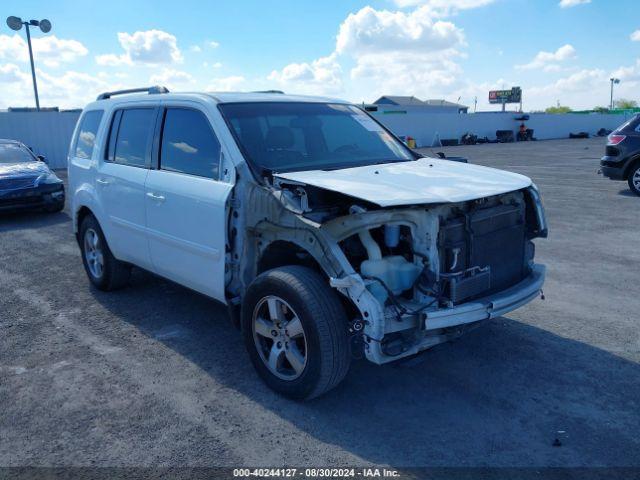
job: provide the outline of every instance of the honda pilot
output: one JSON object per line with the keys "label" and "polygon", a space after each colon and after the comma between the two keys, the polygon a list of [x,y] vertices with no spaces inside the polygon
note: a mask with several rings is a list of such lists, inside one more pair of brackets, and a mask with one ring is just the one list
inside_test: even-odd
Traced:
{"label": "honda pilot", "polygon": [[142,268],[226,304],[243,337],[250,358],[260,377],[274,390],[292,398],[310,399],[332,389],[346,376],[352,358],[361,356],[378,365],[407,357],[457,337],[485,321],[505,314],[540,296],[546,268],[534,262],[534,238],[547,236],[547,225],[538,189],[526,176],[485,167],[422,156],[407,148],[397,137],[359,106],[333,99],[288,95],[277,92],[235,93],[170,93],[162,87],[103,93],[83,110],[74,134],[68,160],[73,225],[89,280],[97,289],[110,290],[126,286],[132,266]]}

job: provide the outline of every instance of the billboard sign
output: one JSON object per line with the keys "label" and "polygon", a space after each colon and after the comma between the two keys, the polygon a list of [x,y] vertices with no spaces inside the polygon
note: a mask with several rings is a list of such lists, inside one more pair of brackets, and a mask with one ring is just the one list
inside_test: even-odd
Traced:
{"label": "billboard sign", "polygon": [[489,92],[489,103],[494,104],[520,103],[522,99],[522,91],[520,87],[513,87],[509,90],[494,90]]}

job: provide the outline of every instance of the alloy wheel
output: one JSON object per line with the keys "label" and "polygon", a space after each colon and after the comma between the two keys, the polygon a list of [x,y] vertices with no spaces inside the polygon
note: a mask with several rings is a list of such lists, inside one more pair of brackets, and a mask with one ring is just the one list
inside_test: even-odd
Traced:
{"label": "alloy wheel", "polygon": [[308,353],[306,336],[300,319],[296,313],[286,301],[277,296],[270,295],[263,298],[258,302],[254,310],[252,320],[254,342],[260,357],[264,364],[272,374],[283,380],[294,380],[302,374],[307,363]]}
{"label": "alloy wheel", "polygon": [[640,168],[636,169],[633,175],[632,182],[635,187],[637,191],[640,191]]}
{"label": "alloy wheel", "polygon": [[99,236],[95,230],[90,228],[85,231],[84,238],[84,253],[86,262],[90,272],[94,278],[99,279],[102,277],[104,270],[104,256]]}

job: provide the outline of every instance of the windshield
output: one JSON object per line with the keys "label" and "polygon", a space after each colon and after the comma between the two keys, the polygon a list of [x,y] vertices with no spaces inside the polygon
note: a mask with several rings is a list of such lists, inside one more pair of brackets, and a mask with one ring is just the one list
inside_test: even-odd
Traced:
{"label": "windshield", "polygon": [[18,144],[12,144],[0,144],[0,164],[23,163],[36,161],[33,155],[24,147]]}
{"label": "windshield", "polygon": [[257,102],[221,104],[220,108],[231,128],[236,139],[248,161],[260,168],[275,172],[346,168],[365,165],[413,160],[414,156],[405,146],[390,135],[374,120],[356,106],[337,104],[282,102]]}

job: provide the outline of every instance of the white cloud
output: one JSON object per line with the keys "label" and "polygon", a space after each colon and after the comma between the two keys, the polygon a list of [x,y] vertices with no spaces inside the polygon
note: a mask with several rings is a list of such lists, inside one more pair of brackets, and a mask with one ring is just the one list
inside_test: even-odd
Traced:
{"label": "white cloud", "polygon": [[165,86],[171,89],[175,89],[194,84],[195,82],[194,78],[189,73],[173,69],[164,69],[162,72],[152,75],[149,80],[153,84]]}
{"label": "white cloud", "polygon": [[110,66],[131,65],[131,61],[126,55],[106,54],[101,55],[97,55],[95,58],[97,64],[101,66]]}
{"label": "white cloud", "polygon": [[214,78],[211,82],[205,89],[207,91],[238,91],[242,89],[242,87],[246,85],[246,79],[242,76],[231,76],[225,77]]}
{"label": "white cloud", "polygon": [[[32,38],[32,45],[36,64],[41,63],[50,67],[57,67],[62,63],[70,63],[88,54],[88,50],[81,42],[71,39],[61,39],[52,34],[44,37]],[[0,58],[23,62],[29,62],[28,47],[27,42],[18,33],[11,36],[5,35],[0,35]]]}
{"label": "white cloud", "polygon": [[430,2],[410,12],[393,12],[366,7],[347,17],[340,27],[336,43],[336,52],[353,58],[355,65],[350,74],[351,79],[367,89],[373,97],[384,94],[423,95],[431,97],[435,92],[454,87],[462,71],[456,60],[462,55],[461,51],[466,44],[463,32],[453,23],[433,18],[432,8],[441,6],[439,2]]}
{"label": "white cloud", "polygon": [[146,31],[139,31],[132,34],[124,32],[119,32],[117,36],[120,44],[124,51],[122,54],[108,54],[96,56],[96,62],[100,65],[107,66],[130,65],[154,65],[180,63],[183,59],[182,54],[177,45],[177,40],[175,36],[169,33],[159,30],[150,30]]}
{"label": "white cloud", "polygon": [[382,95],[412,95],[425,98],[443,97],[447,93],[461,86],[462,69],[458,63],[448,58],[446,54],[442,56],[435,55],[421,57],[417,66],[414,64],[415,56],[410,54],[394,54],[393,57],[386,58],[376,55],[368,55],[360,57],[351,72],[350,77],[358,87],[358,96],[366,91],[366,98],[355,97],[359,100],[366,100],[371,101]]}
{"label": "white cloud", "polygon": [[200,53],[202,50],[200,46],[198,45],[191,45],[189,48],[189,50],[195,53]]}
{"label": "white cloud", "polygon": [[213,48],[217,48],[221,45],[217,42],[215,41],[212,41],[208,42],[209,47]]}
{"label": "white cloud", "polygon": [[335,53],[327,57],[323,57],[308,63],[292,63],[286,66],[280,71],[273,70],[268,77],[268,80],[276,83],[278,87],[288,91],[299,93],[317,94],[322,93],[327,94],[339,92],[342,87],[341,72],[341,68],[336,59],[337,55]]}
{"label": "white cloud", "polygon": [[592,108],[597,105],[603,105],[608,104],[608,76],[606,71],[599,69],[584,69],[546,85],[523,88],[523,97],[530,108],[541,109],[554,105],[559,101],[563,105],[568,105],[575,109],[583,109]]}
{"label": "white cloud", "polygon": [[336,51],[341,54],[348,54],[354,56],[365,54],[375,54],[400,51],[407,53],[411,52],[418,53],[431,52],[461,45],[464,38],[462,30],[456,27],[453,23],[444,21],[434,21],[426,7],[421,7],[409,13],[398,11],[376,10],[368,5],[355,13],[350,14],[340,26],[336,42]]}
{"label": "white cloud", "polygon": [[476,8],[488,5],[494,2],[496,0],[394,0],[395,4],[402,8],[407,7],[425,6],[426,7],[433,11],[434,15],[443,16],[454,14],[458,11]]}
{"label": "white cloud", "polygon": [[[623,67],[625,66],[619,68],[611,73],[610,77],[617,78],[621,80],[623,86],[629,86],[630,82],[633,87],[640,81],[640,59],[638,59],[634,65]],[[634,97],[637,96],[637,92],[635,92]]]}
{"label": "white cloud", "polygon": [[543,69],[546,71],[555,71],[559,70],[559,65],[557,64],[576,57],[576,50],[572,45],[566,44],[557,49],[555,52],[540,51],[531,62],[521,65],[516,65],[516,68],[524,70],[529,69]]}
{"label": "white cloud", "polygon": [[640,29],[635,31],[630,35],[630,39],[633,41],[640,41]]}
{"label": "white cloud", "polygon": [[560,8],[567,8],[574,7],[578,5],[591,3],[591,0],[561,0],[559,4]]}
{"label": "white cloud", "polygon": [[185,142],[170,142],[171,146],[188,154],[192,154],[198,152],[198,151],[199,150]]}
{"label": "white cloud", "polygon": [[5,64],[0,66],[0,83],[7,84],[5,83],[21,82],[25,82],[29,81],[29,75],[22,71],[17,65],[13,64]]}
{"label": "white cloud", "polygon": [[[81,72],[67,71],[61,75],[56,75],[40,69],[36,69],[41,106],[58,106],[64,108],[81,108],[89,102],[94,100],[99,93],[114,89],[123,88],[123,85]],[[33,91],[30,74],[18,73],[18,79],[4,84],[1,90],[3,94],[0,98],[0,108],[5,108],[11,106],[34,106]]]}
{"label": "white cloud", "polygon": [[[309,93],[345,93],[353,98],[362,99],[363,91],[367,97],[383,94],[422,95],[430,98],[443,91],[461,87],[462,70],[457,60],[464,56],[463,50],[466,45],[463,31],[452,22],[441,19],[460,10],[474,8],[490,4],[494,0],[395,0],[399,6],[418,6],[410,11],[398,11],[380,10],[367,6],[354,13],[349,14],[340,25],[336,39],[335,51],[329,55],[310,62],[298,62],[289,64],[279,71],[273,71],[268,79],[275,82],[286,91]],[[346,79],[344,66],[353,64]]]}
{"label": "white cloud", "polygon": [[95,100],[95,97],[101,92],[118,88],[120,85],[108,82],[95,76],[86,73],[73,71],[68,71],[59,76],[54,75],[38,70],[38,85],[41,98],[41,102],[46,101],[46,103],[65,107],[82,107],[90,101]]}

